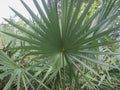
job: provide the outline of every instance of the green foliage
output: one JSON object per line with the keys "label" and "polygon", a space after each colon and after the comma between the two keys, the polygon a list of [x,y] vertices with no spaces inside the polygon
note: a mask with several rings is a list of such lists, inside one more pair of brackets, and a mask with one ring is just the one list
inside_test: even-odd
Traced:
{"label": "green foliage", "polygon": [[[2,33],[0,33],[0,47],[1,45],[5,46],[5,44],[10,43],[8,42],[14,39],[9,36]],[[14,33],[14,29],[13,31],[14,27],[8,24],[3,24],[5,23],[1,24],[0,25],[0,31],[5,31],[12,32]],[[8,30],[9,30],[10,31],[8,31]]]}
{"label": "green foliage", "polygon": [[[14,13],[18,16],[25,22],[27,26],[20,25],[12,21],[5,19],[8,23],[17,28],[23,35],[17,35],[9,32],[1,31],[6,34],[24,42],[24,45],[13,47],[6,48],[5,50],[16,50],[19,52],[25,53],[19,58],[15,58],[7,56],[3,51],[0,51],[0,65],[1,65],[0,69],[2,72],[0,75],[1,79],[7,76],[9,77],[9,81],[4,88],[4,90],[8,90],[15,82],[16,86],[16,89],[19,90],[23,88],[27,89],[31,88],[34,90],[62,90],[69,89],[74,90],[84,89],[82,90],[88,89],[88,90],[92,89],[97,90],[110,89],[114,89],[119,90],[119,85],[114,84],[113,76],[111,72],[114,68],[119,73],[120,68],[115,63],[111,63],[111,59],[107,59],[107,56],[111,57],[118,54],[113,52],[109,50],[104,51],[104,47],[111,44],[117,43],[119,41],[115,41],[110,38],[109,35],[112,31],[117,30],[120,26],[113,27],[112,25],[114,21],[118,16],[120,12],[116,12],[120,6],[116,0],[103,0],[101,7],[97,9],[92,12],[89,11],[93,9],[94,0],[90,0],[86,7],[83,10],[82,6],[85,0],[78,0],[76,7],[74,5],[77,3],[73,0],[61,0],[61,7],[59,8],[61,11],[61,15],[58,14],[57,0],[47,0],[47,3],[45,0],[41,0],[44,8],[44,10],[41,8],[37,0],[32,0],[37,9],[40,15],[36,15],[26,3],[22,0],[21,1],[26,9],[30,14],[33,20],[33,21],[29,20],[17,11],[11,8]],[[93,13],[90,16],[89,13]],[[83,12],[81,13],[82,8]]]}

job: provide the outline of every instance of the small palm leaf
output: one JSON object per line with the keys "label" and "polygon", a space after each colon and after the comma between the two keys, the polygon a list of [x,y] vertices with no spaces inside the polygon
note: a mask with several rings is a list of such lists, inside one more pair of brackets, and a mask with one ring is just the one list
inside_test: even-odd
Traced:
{"label": "small palm leaf", "polygon": [[[7,77],[9,79],[3,90],[8,90],[11,86],[12,88],[12,86],[14,83],[15,81],[17,83],[17,87],[16,90],[20,90],[21,85],[22,87],[30,86],[28,85],[31,84],[32,81],[31,80],[31,79],[27,77],[31,77],[33,81],[34,80],[36,80],[36,78],[35,78],[30,74],[29,73],[26,69],[28,68],[20,68],[22,67],[18,64],[17,64],[10,58],[2,51],[0,51],[0,71],[2,71],[0,74],[0,79],[3,80]],[[38,81],[37,82],[47,88],[42,82]],[[23,83],[25,85],[22,86]],[[26,90],[28,90],[27,87]],[[22,79],[24,80],[21,80]]]}

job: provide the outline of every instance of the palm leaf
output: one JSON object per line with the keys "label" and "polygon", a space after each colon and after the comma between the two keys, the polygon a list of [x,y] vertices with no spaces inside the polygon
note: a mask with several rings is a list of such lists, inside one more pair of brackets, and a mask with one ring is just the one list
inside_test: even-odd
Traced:
{"label": "palm leaf", "polygon": [[[103,0],[102,3],[101,7],[96,10],[96,12],[92,13],[92,17],[87,17],[90,10],[94,2],[94,0],[89,0],[89,2],[81,14],[81,9],[82,5],[84,2],[84,0],[77,0],[77,4],[75,0],[61,0],[61,7],[59,8],[57,4],[57,0],[41,0],[44,9],[42,9],[37,0],[33,0],[33,2],[35,6],[39,13],[39,15],[36,15],[34,11],[31,9],[29,5],[22,0],[21,1],[22,3],[25,8],[29,13],[34,21],[35,22],[33,22],[29,20],[17,11],[12,8],[11,8],[13,12],[25,22],[29,27],[29,28],[24,27],[17,24],[7,19],[4,20],[15,27],[21,32],[22,32],[27,36],[16,35],[8,32],[2,31],[4,33],[8,35],[23,41],[27,42],[27,45],[23,46],[18,46],[14,48],[6,48],[9,50],[24,50],[28,52],[24,55],[27,56],[34,56],[36,57],[32,59],[31,63],[33,62],[32,68],[33,67],[41,68],[41,69],[36,72],[36,71],[29,69],[30,70],[35,73],[33,75],[29,72],[25,72],[28,74],[24,76],[22,76],[18,75],[18,81],[22,80],[25,87],[27,89],[26,79],[28,79],[27,76],[29,76],[34,80],[41,84],[37,87],[40,88],[41,85],[47,88],[43,83],[48,77],[48,82],[52,81],[52,80],[56,81],[53,78],[59,79],[57,84],[59,88],[63,88],[65,87],[62,83],[67,82],[70,80],[66,80],[64,76],[66,74],[61,72],[63,68],[66,72],[66,68],[67,66],[71,68],[71,72],[75,71],[74,72],[74,74],[67,75],[72,79],[69,83],[72,83],[74,79],[77,81],[76,78],[77,77],[76,72],[79,72],[78,75],[81,74],[85,81],[87,83],[93,88],[96,89],[96,88],[89,77],[89,76],[83,74],[85,73],[83,68],[88,69],[86,70],[93,73],[91,74],[90,72],[91,77],[94,78],[93,74],[100,77],[99,72],[97,72],[95,68],[92,68],[92,66],[87,64],[91,62],[95,64],[97,65],[95,66],[106,66],[110,68],[117,68],[114,66],[106,63],[96,59],[95,57],[101,55],[114,55],[117,53],[106,52],[98,50],[100,46],[103,46],[116,43],[120,41],[108,41],[110,40],[105,41],[103,40],[105,37],[110,38],[108,35],[113,31],[118,29],[120,26],[116,27],[113,27],[112,24],[117,17],[118,17],[120,13],[116,11],[120,5],[116,4],[117,0],[108,0],[110,1]],[[42,79],[37,80],[38,75],[42,76]],[[84,61],[79,61],[81,57]],[[56,88],[55,85],[56,86],[55,82],[54,83],[53,87]],[[5,58],[1,56],[2,59],[7,59]],[[42,64],[42,69],[39,65]],[[33,59],[37,60],[38,62],[34,61]],[[5,62],[1,62],[2,65]],[[32,64],[28,64],[29,67]],[[14,79],[11,79],[10,84],[11,82]],[[78,85],[79,83],[79,78],[78,80]],[[82,83],[84,88],[84,83]],[[18,86],[19,90],[20,86]],[[114,6],[117,5],[118,7]],[[75,63],[78,62],[80,63]]]}

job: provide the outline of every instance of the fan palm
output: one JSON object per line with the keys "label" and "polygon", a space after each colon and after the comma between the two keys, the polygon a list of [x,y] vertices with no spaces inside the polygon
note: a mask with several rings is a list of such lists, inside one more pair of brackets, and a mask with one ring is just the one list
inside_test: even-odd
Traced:
{"label": "fan palm", "polygon": [[[36,87],[38,90],[44,88],[55,90],[64,90],[69,88],[72,89],[72,88],[76,90],[88,88],[89,89],[98,89],[102,85],[109,85],[113,88],[111,81],[106,80],[105,77],[102,73],[106,70],[111,68],[115,68],[119,69],[118,67],[112,64],[107,63],[105,60],[101,60],[100,56],[105,55],[114,55],[117,53],[109,52],[105,52],[101,49],[104,46],[118,42],[110,39],[109,34],[113,31],[118,29],[119,27],[113,27],[112,24],[119,14],[120,16],[120,12],[117,11],[120,6],[119,1],[115,0],[103,0],[101,6],[88,18],[88,14],[95,0],[89,0],[89,2],[85,8],[83,12],[81,12],[81,7],[85,0],[77,0],[77,4],[75,0],[61,0],[61,7],[58,8],[57,4],[57,0],[41,0],[44,9],[42,9],[37,0],[32,0],[38,11],[39,15],[36,15],[34,11],[22,0],[21,1],[22,3],[31,16],[33,21],[29,20],[17,11],[11,8],[13,12],[25,22],[29,26],[26,27],[19,25],[12,21],[6,19],[4,20],[15,27],[25,35],[16,35],[9,32],[1,31],[8,35],[18,39],[26,42],[25,46],[17,46],[13,48],[8,48],[8,50],[25,50],[25,55],[19,62],[23,61],[26,57],[30,57],[27,64],[21,68],[19,64],[14,63],[14,60],[8,60],[9,57],[4,56],[2,51],[0,54],[1,65],[6,66],[8,65],[2,61],[6,59],[8,64],[10,64],[10,68],[14,70],[11,74],[8,70],[3,72],[12,75],[7,85],[10,86],[14,80],[12,79],[17,79],[18,85],[17,89],[19,90],[22,81],[26,90],[27,90],[27,86],[31,85],[34,88],[33,82],[38,82]],[[12,74],[14,72],[22,72],[20,73]],[[17,66],[12,67],[14,64]],[[20,70],[16,70],[17,67]]]}

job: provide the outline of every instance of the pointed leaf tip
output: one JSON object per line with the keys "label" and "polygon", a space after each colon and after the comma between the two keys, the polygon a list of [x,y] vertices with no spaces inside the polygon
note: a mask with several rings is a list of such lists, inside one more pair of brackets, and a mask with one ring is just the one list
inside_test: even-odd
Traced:
{"label": "pointed leaf tip", "polygon": [[15,11],[12,7],[9,7],[14,13]]}
{"label": "pointed leaf tip", "polygon": [[26,3],[22,0],[20,0],[23,5]]}
{"label": "pointed leaf tip", "polygon": [[9,7],[10,9],[14,9],[10,6]]}
{"label": "pointed leaf tip", "polygon": [[23,0],[19,0],[22,2],[23,2]]}

